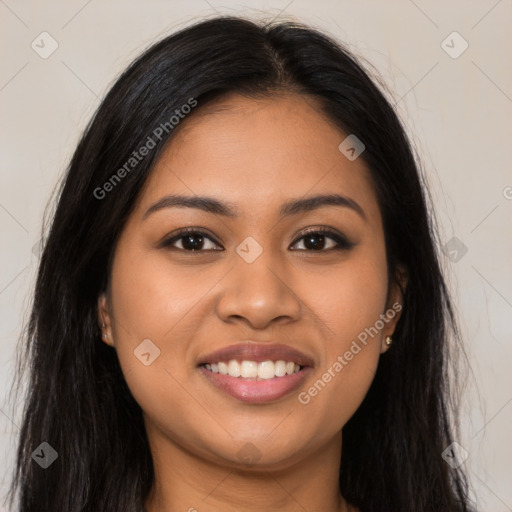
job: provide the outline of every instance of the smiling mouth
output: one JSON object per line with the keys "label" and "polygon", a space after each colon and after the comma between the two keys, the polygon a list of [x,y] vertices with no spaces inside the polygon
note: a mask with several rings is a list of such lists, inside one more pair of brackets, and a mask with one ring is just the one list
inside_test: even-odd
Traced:
{"label": "smiling mouth", "polygon": [[220,361],[216,363],[207,363],[200,365],[208,371],[215,374],[226,375],[245,381],[259,381],[285,377],[288,375],[292,375],[300,371],[305,367],[292,361],[279,360],[275,361],[269,360],[263,361],[243,360],[241,361],[233,359],[228,361]]}
{"label": "smiling mouth", "polygon": [[225,347],[207,355],[199,356],[197,363],[197,367],[210,385],[233,398],[246,403],[257,404],[271,403],[288,396],[302,384],[313,369],[315,364],[313,358],[288,345],[245,341],[247,342]]}
{"label": "smiling mouth", "polygon": [[[269,360],[260,362],[245,360],[230,360],[229,362],[209,363],[200,364],[198,368],[210,384],[222,392],[239,401],[250,404],[260,404],[271,403],[284,398],[299,388],[313,369],[311,366],[302,366],[295,363],[282,360],[274,361]],[[247,377],[243,375],[252,375]]]}

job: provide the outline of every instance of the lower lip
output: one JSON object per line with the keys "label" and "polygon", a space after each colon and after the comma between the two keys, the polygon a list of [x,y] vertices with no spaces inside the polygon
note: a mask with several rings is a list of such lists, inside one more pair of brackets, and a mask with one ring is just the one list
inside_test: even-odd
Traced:
{"label": "lower lip", "polygon": [[312,367],[306,367],[294,374],[262,380],[246,380],[218,373],[214,373],[201,366],[200,370],[213,385],[235,398],[242,401],[250,403],[265,403],[277,400],[287,395],[300,386]]}

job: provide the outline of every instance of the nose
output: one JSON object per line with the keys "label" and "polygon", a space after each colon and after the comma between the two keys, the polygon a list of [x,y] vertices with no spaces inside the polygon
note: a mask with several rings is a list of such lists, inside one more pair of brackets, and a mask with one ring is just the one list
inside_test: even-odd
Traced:
{"label": "nose", "polygon": [[293,322],[300,318],[301,310],[301,300],[293,289],[293,282],[290,272],[287,272],[283,265],[278,265],[272,258],[270,251],[264,251],[254,262],[248,263],[239,257],[235,260],[234,267],[222,282],[223,288],[217,303],[217,315],[225,322],[231,323],[238,322],[244,323],[251,328],[260,330],[268,328],[274,324],[279,323]]}

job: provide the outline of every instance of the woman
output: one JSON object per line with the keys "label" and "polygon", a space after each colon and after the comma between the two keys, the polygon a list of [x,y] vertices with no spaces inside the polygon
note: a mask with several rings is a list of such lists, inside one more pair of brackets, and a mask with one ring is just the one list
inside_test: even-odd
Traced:
{"label": "woman", "polygon": [[267,26],[236,18],[218,18],[193,25],[155,44],[127,69],[108,93],[79,143],[68,170],[41,260],[26,346],[31,378],[19,444],[17,470],[11,496],[19,492],[19,511],[253,511],[257,510],[408,511],[465,511],[470,509],[461,464],[448,464],[443,454],[454,449],[448,355],[450,334],[457,334],[451,306],[440,268],[419,171],[403,128],[390,104],[351,54],[326,36],[298,24],[284,23]]}

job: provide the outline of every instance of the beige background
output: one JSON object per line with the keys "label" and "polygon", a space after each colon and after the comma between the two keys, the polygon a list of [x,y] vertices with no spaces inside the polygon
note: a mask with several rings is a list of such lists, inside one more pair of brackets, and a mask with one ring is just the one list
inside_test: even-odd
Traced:
{"label": "beige background", "polygon": [[[463,408],[463,431],[459,442],[470,455],[464,463],[473,483],[479,510],[493,512],[512,511],[512,353],[511,338],[512,288],[510,223],[512,204],[512,69],[510,64],[512,0],[450,1],[397,0],[388,2],[315,0],[249,1],[243,2],[212,0],[176,1],[116,1],[82,0],[43,2],[0,0],[1,71],[0,78],[1,152],[0,224],[2,245],[0,272],[0,384],[2,391],[0,406],[0,494],[6,490],[13,461],[13,448],[21,411],[13,411],[3,396],[12,379],[15,344],[26,316],[37,265],[37,250],[44,208],[76,145],[80,133],[117,75],[140,51],[159,38],[199,18],[220,13],[272,18],[279,15],[304,21],[348,43],[357,54],[366,57],[384,77],[426,169],[440,223],[442,245],[455,236],[468,248],[457,263],[446,256],[444,261],[455,298],[463,334],[472,367]],[[45,37],[45,48],[50,48],[49,36],[38,36],[45,30],[58,42],[58,49],[45,60],[30,47]],[[455,30],[470,46],[457,58],[450,57],[463,48],[463,40],[454,34],[441,44]]]}

